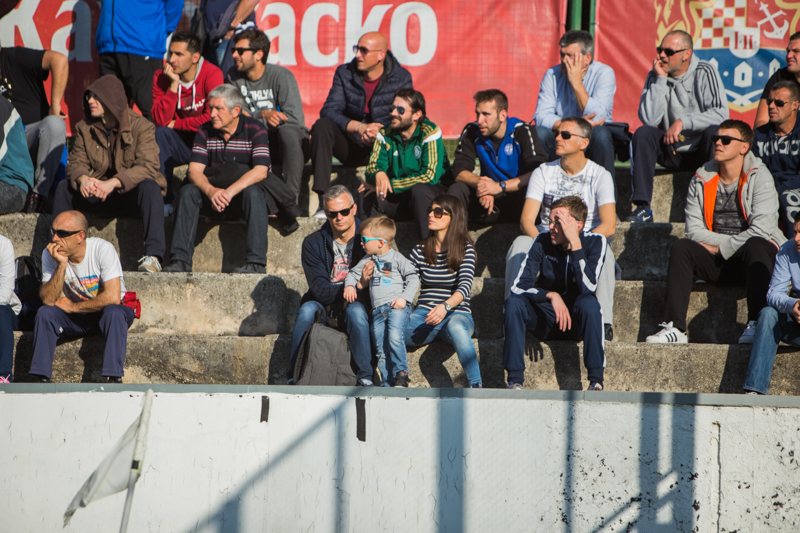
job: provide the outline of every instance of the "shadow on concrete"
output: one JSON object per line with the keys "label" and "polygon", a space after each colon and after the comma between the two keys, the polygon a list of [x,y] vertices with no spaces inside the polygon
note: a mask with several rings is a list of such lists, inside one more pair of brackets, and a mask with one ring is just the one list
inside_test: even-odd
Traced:
{"label": "shadow on concrete", "polygon": [[624,273],[625,279],[633,280],[662,281],[666,279],[667,270],[671,248],[677,237],[672,235],[672,225],[664,223],[652,223],[642,224],[632,223],[628,231],[618,231],[615,237],[615,250],[619,250],[618,242],[622,243],[622,252],[617,255],[616,259]]}
{"label": "shadow on concrete", "polygon": [[299,308],[300,294],[294,290],[288,290],[283,279],[277,276],[264,276],[256,285],[250,295],[253,302],[253,309],[250,315],[241,322],[238,332],[238,336],[263,336],[290,331],[288,324],[290,317],[295,317]]}
{"label": "shadow on concrete", "polygon": [[637,333],[637,342],[644,342],[647,336],[655,333],[659,330],[658,326],[663,320],[662,314],[664,306],[664,286],[661,284],[644,281],[642,285],[642,295],[641,302],[648,304],[639,306],[639,329]]}
{"label": "shadow on concrete", "polygon": [[[522,233],[515,224],[496,224],[488,226],[470,223],[469,228],[475,239],[475,247],[477,257],[475,277],[505,278],[506,256],[515,238]],[[479,233],[475,238],[475,231],[484,230]],[[484,274],[488,272],[488,276]]]}
{"label": "shadow on concrete", "polygon": [[[420,370],[431,388],[452,388],[456,386],[450,374],[445,366],[445,362],[452,357],[457,357],[455,349],[447,343],[435,341],[427,346],[421,355],[419,361]],[[466,386],[466,382],[461,380],[460,386]],[[463,368],[458,377],[463,378]]]}
{"label": "shadow on concrete", "polygon": [[[41,260],[42,254],[47,245],[51,242],[50,232],[52,219],[49,214],[41,214],[37,216],[30,255],[37,259],[38,263],[41,264]],[[25,255],[22,251],[17,250],[17,255]]]}
{"label": "shadow on concrete", "polygon": [[719,393],[738,394],[742,393],[744,381],[750,357],[751,346],[746,345],[730,344],[727,351],[727,356],[718,391]]}
{"label": "shadow on concrete", "polygon": [[705,308],[694,316],[687,324],[690,342],[726,344],[736,344],[745,327],[744,323],[738,322],[738,301],[746,299],[746,293],[743,287],[734,287],[723,285],[717,286],[705,283],[698,283],[691,288],[693,292],[703,292],[708,300]]}

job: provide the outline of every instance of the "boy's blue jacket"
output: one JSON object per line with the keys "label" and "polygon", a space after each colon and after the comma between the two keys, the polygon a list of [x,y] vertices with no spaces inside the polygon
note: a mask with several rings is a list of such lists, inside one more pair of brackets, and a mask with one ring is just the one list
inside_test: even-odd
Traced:
{"label": "boy's blue jacket", "polygon": [[[800,289],[800,257],[793,239],[784,243],[780,248],[776,258],[774,269],[767,295],[767,304],[782,313],[790,313],[798,296]],[[790,281],[793,288],[790,294],[787,294]]]}

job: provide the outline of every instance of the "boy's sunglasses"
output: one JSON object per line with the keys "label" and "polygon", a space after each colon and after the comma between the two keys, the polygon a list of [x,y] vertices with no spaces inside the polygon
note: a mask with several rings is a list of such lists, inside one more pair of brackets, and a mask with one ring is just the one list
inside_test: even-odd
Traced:
{"label": "boy's sunglasses", "polygon": [[364,244],[374,240],[379,240],[383,241],[384,239],[379,237],[367,238],[369,237],[361,236],[361,242]]}
{"label": "boy's sunglasses", "polygon": [[428,209],[428,214],[433,213],[434,217],[438,219],[442,218],[442,216],[451,216],[451,214],[447,212],[444,208],[440,207],[432,207]]}
{"label": "boy's sunglasses", "polygon": [[350,207],[337,211],[325,211],[325,214],[327,218],[333,219],[337,218],[340,213],[343,217],[348,217],[353,207],[352,204]]}
{"label": "boy's sunglasses", "polygon": [[716,144],[715,143],[720,140],[722,144],[726,146],[730,144],[731,140],[732,141],[746,142],[742,139],[741,139],[725,135],[713,135],[712,138],[712,143]]}

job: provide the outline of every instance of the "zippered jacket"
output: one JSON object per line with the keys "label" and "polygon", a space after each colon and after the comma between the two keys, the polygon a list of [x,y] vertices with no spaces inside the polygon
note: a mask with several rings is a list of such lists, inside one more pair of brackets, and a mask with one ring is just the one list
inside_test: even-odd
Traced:
{"label": "zippered jacket", "polygon": [[94,43],[98,53],[125,53],[159,59],[163,57],[166,51],[166,40],[169,34],[174,32],[182,15],[185,0],[103,0]]}
{"label": "zippered jacket", "polygon": [[180,84],[177,92],[170,92],[171,81],[160,68],[155,74],[153,81],[153,104],[151,115],[154,123],[158,126],[166,126],[175,119],[174,130],[196,132],[201,125],[210,120],[210,112],[208,108],[208,94],[215,88],[224,83],[221,69],[201,58],[197,65],[196,75],[189,89]]}
{"label": "zippered jacket", "polygon": [[763,161],[774,178],[776,189],[779,194],[787,190],[800,188],[800,120],[796,120],[793,130],[785,136],[777,136],[772,124],[768,123],[754,129],[754,138],[752,148],[753,153]]}

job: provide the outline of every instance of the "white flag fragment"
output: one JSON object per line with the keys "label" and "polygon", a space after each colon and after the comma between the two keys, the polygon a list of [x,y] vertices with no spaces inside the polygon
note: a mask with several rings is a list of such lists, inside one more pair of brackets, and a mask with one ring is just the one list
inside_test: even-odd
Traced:
{"label": "white flag fragment", "polygon": [[153,394],[150,388],[145,395],[142,412],[136,419],[111,451],[87,480],[70,503],[64,515],[64,528],[68,525],[72,516],[79,507],[85,507],[91,502],[127,489],[133,471],[137,476],[140,472],[145,449]]}

